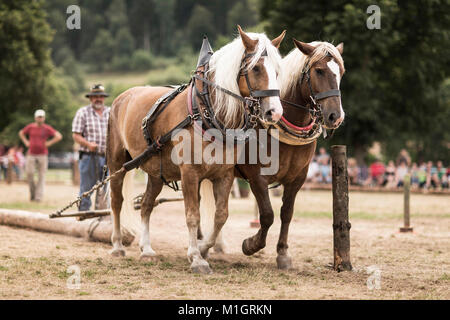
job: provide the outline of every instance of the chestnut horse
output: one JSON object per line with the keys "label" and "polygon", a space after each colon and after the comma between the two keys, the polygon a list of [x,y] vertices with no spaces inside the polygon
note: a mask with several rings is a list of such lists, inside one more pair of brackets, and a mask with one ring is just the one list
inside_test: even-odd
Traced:
{"label": "chestnut horse", "polygon": [[[140,224],[142,229],[139,245],[141,250],[141,258],[150,258],[156,255],[150,244],[149,221],[155,200],[163,186],[163,176],[167,182],[181,180],[185,207],[186,221],[189,233],[189,243],[187,255],[194,273],[212,273],[207,261],[202,257],[201,252],[212,246],[228,216],[228,199],[234,177],[234,163],[207,163],[203,161],[199,164],[188,162],[174,163],[172,150],[179,144],[189,145],[191,159],[197,158],[194,142],[194,135],[199,135],[192,122],[184,128],[191,139],[183,139],[179,142],[174,137],[163,146],[159,153],[139,165],[148,175],[148,181],[142,204]],[[282,114],[282,108],[279,98],[278,84],[276,79],[281,59],[277,49],[285,34],[271,41],[263,34],[245,34],[238,25],[240,36],[213,54],[209,62],[209,72],[204,75],[209,84],[211,106],[217,121],[227,128],[239,128],[243,121],[246,110],[243,101],[234,97],[252,97],[253,101],[258,101],[257,105],[264,117],[263,121],[271,123],[278,121]],[[113,101],[108,128],[107,151],[107,161],[110,172],[116,172],[127,162],[140,156],[146,150],[147,146],[140,124],[156,100],[171,90],[165,87],[145,87],[133,87],[120,95]],[[156,141],[181,122],[188,118],[192,90],[205,85],[196,78],[192,80],[193,87],[184,90],[171,101],[152,123],[148,132]],[[215,228],[211,240],[202,242],[202,248],[197,240],[200,216],[199,209],[199,186],[203,179],[208,179],[212,182],[217,210],[215,214]],[[111,206],[113,214],[112,256],[125,256],[120,229],[122,204],[124,200],[122,193],[123,186],[129,182],[129,174],[120,173],[111,179]],[[122,222],[125,227],[134,229],[137,216],[125,210],[122,213]],[[277,92],[271,96],[260,96],[256,100],[251,92]],[[194,96],[195,102],[199,107],[200,111],[205,110],[204,100]],[[213,142],[200,138],[202,150],[206,149]],[[201,112],[197,115],[204,120],[205,113]],[[198,68],[196,74],[203,74]],[[126,203],[132,201],[125,199]],[[231,91],[234,95],[227,93]]]}
{"label": "chestnut horse", "polygon": [[[281,99],[283,107],[283,118],[278,122],[279,150],[279,171],[273,175],[260,175],[261,164],[237,164],[235,174],[238,177],[247,179],[258,204],[261,226],[256,235],[244,240],[242,247],[244,254],[251,255],[265,247],[267,233],[274,220],[274,215],[270,201],[268,187],[271,183],[278,182],[284,186],[281,213],[281,227],[277,249],[277,266],[281,269],[291,268],[292,260],[288,253],[288,246],[287,242],[289,227],[293,214],[296,195],[305,181],[307,175],[309,164],[314,155],[316,147],[316,140],[320,135],[322,128],[335,130],[341,124],[344,119],[345,114],[342,108],[339,87],[341,79],[345,71],[342,57],[343,47],[342,43],[335,47],[331,43],[323,42],[304,43],[294,39],[295,48],[281,62],[282,73],[279,79],[281,90]],[[201,187],[202,191],[202,201],[211,193],[209,184],[203,183]],[[222,232],[218,237],[215,249],[223,252],[223,245]],[[206,212],[202,210],[202,220],[204,214],[211,214],[210,209]]]}

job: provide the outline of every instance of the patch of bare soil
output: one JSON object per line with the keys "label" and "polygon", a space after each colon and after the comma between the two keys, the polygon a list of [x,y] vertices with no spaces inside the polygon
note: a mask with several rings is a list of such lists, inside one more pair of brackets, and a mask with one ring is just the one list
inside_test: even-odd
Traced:
{"label": "patch of bare soil", "polygon": [[[88,242],[84,239],[0,226],[0,299],[449,299],[450,262],[449,197],[419,198],[420,211],[411,217],[414,233],[402,234],[397,231],[401,224],[401,196],[370,194],[354,194],[350,195],[351,245],[351,257],[354,271],[337,273],[326,266],[332,262],[332,224],[331,215],[322,214],[331,211],[331,196],[328,192],[301,191],[296,206],[296,214],[290,228],[289,251],[293,259],[294,269],[282,272],[276,268],[276,246],[280,225],[278,216],[269,232],[266,249],[250,257],[241,254],[241,241],[257,232],[248,226],[252,216],[252,200],[230,200],[231,213],[224,230],[227,240],[227,254],[210,254],[209,262],[214,271],[213,275],[199,275],[191,273],[186,255],[188,242],[187,230],[182,203],[166,203],[155,208],[151,218],[151,242],[159,256],[152,261],[140,261],[137,240],[127,250],[127,257],[115,259],[109,255],[110,245]],[[69,186],[47,186],[45,199],[40,211],[51,212],[51,207],[65,205],[76,193],[76,188]],[[22,201],[26,203],[26,185],[11,186],[7,192],[1,184],[0,206]],[[76,265],[81,273],[81,288],[69,289],[67,285],[73,275],[67,268]],[[280,200],[276,197],[273,208],[279,210]],[[163,196],[173,196],[166,189]],[[424,199],[430,202],[427,206]]]}

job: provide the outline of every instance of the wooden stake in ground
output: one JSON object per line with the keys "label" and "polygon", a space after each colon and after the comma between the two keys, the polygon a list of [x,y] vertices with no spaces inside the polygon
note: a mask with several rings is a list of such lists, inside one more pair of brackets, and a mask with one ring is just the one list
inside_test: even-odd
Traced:
{"label": "wooden stake in ground", "polygon": [[333,267],[335,271],[352,270],[352,266],[350,260],[350,238],[349,231],[351,227],[348,216],[348,178],[347,165],[346,146],[342,145],[335,145],[331,147],[332,169],[333,210],[333,231],[334,239],[333,243],[334,249],[334,263]]}
{"label": "wooden stake in ground", "polygon": [[404,180],[404,227],[400,227],[400,232],[412,232],[414,228],[410,227],[410,177],[409,175],[405,175]]}

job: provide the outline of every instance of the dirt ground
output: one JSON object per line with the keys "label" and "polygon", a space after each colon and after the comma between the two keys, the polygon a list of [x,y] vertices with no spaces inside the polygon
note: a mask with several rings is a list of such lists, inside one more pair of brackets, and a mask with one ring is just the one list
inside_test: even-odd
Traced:
{"label": "dirt ground", "polygon": [[[182,203],[167,203],[156,207],[151,220],[151,236],[153,248],[160,254],[154,261],[140,261],[137,240],[127,250],[127,257],[114,259],[108,252],[111,247],[107,244],[88,242],[84,239],[0,226],[0,299],[304,299],[450,299],[450,197],[435,195],[411,195],[411,217],[414,233],[402,234],[397,231],[402,224],[402,195],[387,193],[350,193],[351,255],[354,271],[337,273],[327,266],[332,262],[331,192],[301,190],[295,208],[295,216],[290,228],[289,243],[294,269],[280,272],[276,267],[276,244],[280,225],[278,216],[269,232],[266,249],[250,258],[241,253],[241,241],[257,232],[248,226],[253,217],[253,199],[230,199],[230,216],[224,228],[227,241],[227,254],[210,254],[209,262],[214,271],[212,275],[191,274],[186,256],[188,239]],[[63,184],[46,185],[44,202],[37,204],[29,202],[26,184],[0,185],[0,208],[12,208],[48,213],[67,204],[77,193],[77,187]],[[76,265],[81,273],[80,289],[68,289],[67,282],[73,277],[69,267]],[[279,212],[282,199],[273,196],[274,209]],[[180,196],[169,190],[163,190],[163,196]],[[144,189],[141,182],[137,187]]]}

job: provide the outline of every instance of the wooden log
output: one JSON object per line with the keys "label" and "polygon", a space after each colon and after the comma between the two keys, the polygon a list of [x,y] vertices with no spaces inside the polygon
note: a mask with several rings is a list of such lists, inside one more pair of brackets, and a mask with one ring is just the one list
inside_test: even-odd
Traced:
{"label": "wooden log", "polygon": [[[39,231],[61,234],[77,237],[81,237],[91,241],[97,241],[111,244],[112,224],[109,218],[101,220],[95,219],[92,220],[78,221],[74,218],[70,217],[57,219],[51,219],[45,214],[38,213],[19,210],[0,209],[0,225],[4,225],[24,228],[28,228]],[[127,246],[133,242],[134,236],[129,232],[122,228],[122,240],[124,245]]]}
{"label": "wooden log", "polygon": [[348,176],[347,165],[346,146],[342,145],[335,145],[331,147],[332,167],[332,180],[333,202],[333,231],[334,263],[333,267],[335,271],[352,270],[352,266],[350,260],[350,238],[349,231],[351,227],[348,216]]}

